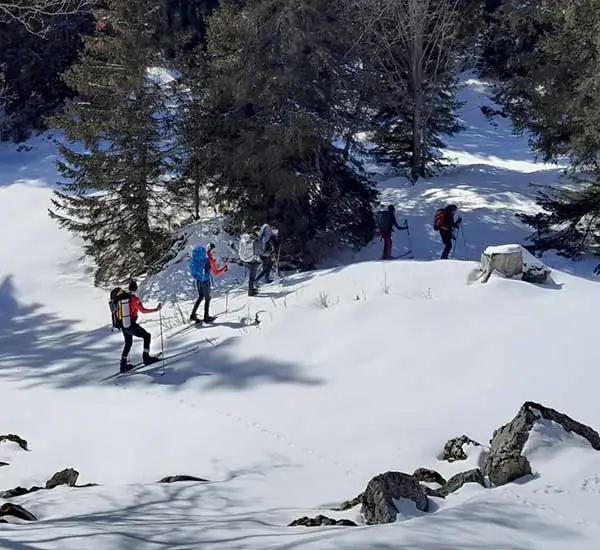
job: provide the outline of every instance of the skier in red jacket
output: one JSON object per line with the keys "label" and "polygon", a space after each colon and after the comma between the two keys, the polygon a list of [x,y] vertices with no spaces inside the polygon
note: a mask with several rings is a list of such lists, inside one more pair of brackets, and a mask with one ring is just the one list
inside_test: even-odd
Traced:
{"label": "skier in red jacket", "polygon": [[125,372],[134,367],[128,363],[128,356],[132,346],[134,336],[143,339],[143,365],[149,365],[161,360],[157,357],[150,355],[151,335],[137,323],[139,312],[144,314],[158,312],[162,306],[160,302],[156,308],[146,308],[136,294],[138,287],[137,282],[133,280],[129,284],[128,291],[130,295],[129,306],[130,326],[122,329],[125,342],[121,358],[120,367],[120,372]]}

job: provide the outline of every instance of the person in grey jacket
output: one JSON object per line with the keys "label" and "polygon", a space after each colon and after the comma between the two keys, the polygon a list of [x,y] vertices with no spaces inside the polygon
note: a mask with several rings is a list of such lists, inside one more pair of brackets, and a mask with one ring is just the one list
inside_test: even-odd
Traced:
{"label": "person in grey jacket", "polygon": [[260,231],[260,227],[254,226],[252,231],[241,236],[239,246],[239,256],[244,265],[248,270],[249,274],[248,295],[255,296],[258,292],[256,286],[256,282],[258,266],[261,264],[261,255],[263,251],[262,245],[259,239]]}

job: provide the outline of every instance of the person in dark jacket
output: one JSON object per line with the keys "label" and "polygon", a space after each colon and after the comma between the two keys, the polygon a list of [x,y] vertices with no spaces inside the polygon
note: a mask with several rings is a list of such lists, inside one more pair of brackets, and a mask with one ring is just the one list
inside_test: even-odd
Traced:
{"label": "person in dark jacket", "polygon": [[261,248],[260,257],[262,265],[261,273],[256,276],[255,281],[256,283],[263,277],[266,284],[272,282],[271,275],[274,261],[273,258],[279,245],[278,237],[279,233],[278,229],[267,224],[264,224],[260,229],[258,238]]}
{"label": "person in dark jacket", "polygon": [[389,205],[387,210],[380,212],[378,222],[378,228],[384,243],[382,259],[391,259],[392,243],[392,234],[394,230],[394,227],[400,230],[407,230],[409,225],[399,226],[396,219],[394,205]]}
{"label": "person in dark jacket", "polygon": [[454,217],[457,210],[457,206],[453,204],[449,204],[443,209],[441,222],[439,226],[439,231],[444,247],[442,254],[441,259],[447,259],[452,248],[452,242],[455,238],[454,234],[454,230],[459,228],[462,220],[460,216],[455,222]]}

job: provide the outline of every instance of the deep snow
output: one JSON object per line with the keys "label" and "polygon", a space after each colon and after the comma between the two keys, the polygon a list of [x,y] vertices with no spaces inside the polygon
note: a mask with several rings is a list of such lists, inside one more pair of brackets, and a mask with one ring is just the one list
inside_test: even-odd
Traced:
{"label": "deep snow", "polygon": [[[89,263],[80,259],[78,244],[44,215],[55,178],[52,149],[44,137],[31,140],[32,151],[16,153],[7,143],[0,147],[0,159],[9,167],[0,176],[0,367],[1,433],[16,433],[30,441],[29,453],[4,442],[0,447],[0,490],[43,483],[57,470],[71,466],[82,472],[79,483],[96,482],[100,487],[44,491],[14,499],[41,519],[34,524],[0,525],[0,548],[11,550],[54,549],[262,549],[417,548],[427,550],[464,549],[597,549],[599,541],[600,455],[579,439],[540,423],[526,448],[536,475],[493,491],[470,485],[443,501],[437,499],[435,514],[411,513],[391,526],[347,528],[289,528],[285,525],[303,515],[358,519],[357,508],[343,513],[328,510],[362,491],[372,476],[390,469],[408,472],[430,466],[446,476],[478,465],[477,448],[465,463],[444,464],[437,459],[446,440],[464,433],[486,445],[495,429],[511,419],[525,399],[540,401],[598,429],[600,421],[597,393],[595,282],[590,277],[591,260],[572,264],[550,257],[543,260],[554,268],[555,285],[539,286],[493,277],[486,285],[465,283],[477,257],[486,246],[521,242],[527,231],[512,214],[536,208],[528,182],[553,183],[559,174],[553,167],[533,165],[523,138],[513,137],[507,125],[491,126],[476,111],[485,97],[482,84],[469,82],[464,113],[468,130],[451,143],[458,166],[436,179],[409,187],[399,178],[381,180],[384,200],[396,203],[400,217],[409,219],[414,258],[379,263],[379,241],[354,256],[342,255],[319,271],[289,276],[264,289],[266,296],[248,300],[238,267],[217,283],[212,311],[220,314],[218,325],[178,334],[193,298],[184,254],[162,273],[142,284],[142,298],[151,305],[163,299],[167,354],[199,342],[201,351],[163,369],[160,363],[128,377],[101,382],[116,370],[123,339],[110,331],[106,292],[92,288]],[[450,200],[458,204],[465,220],[465,239],[459,238],[456,261],[436,261],[442,247],[430,227],[434,208]],[[211,223],[198,227],[198,236],[218,243],[221,256],[226,257],[225,239]],[[157,480],[172,473],[206,477],[211,483],[157,484]],[[161,348],[156,314],[142,319],[153,335],[153,352]],[[396,251],[404,252],[407,234],[395,233]],[[245,326],[258,312],[260,326]],[[137,341],[131,358],[142,352]]]}

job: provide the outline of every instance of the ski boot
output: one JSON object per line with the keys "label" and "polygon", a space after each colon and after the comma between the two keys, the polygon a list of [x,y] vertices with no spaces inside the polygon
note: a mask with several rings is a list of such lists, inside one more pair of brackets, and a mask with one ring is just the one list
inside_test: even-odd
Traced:
{"label": "ski boot", "polygon": [[189,319],[190,321],[195,323],[197,325],[202,325],[202,320],[199,319],[196,314],[192,314]]}
{"label": "ski boot", "polygon": [[133,368],[135,368],[133,364],[128,363],[127,359],[121,359],[120,366],[120,372],[123,373],[127,372]]}
{"label": "ski boot", "polygon": [[214,323],[216,319],[216,317],[214,316],[205,316],[203,320],[204,323]]}
{"label": "ski boot", "polygon": [[160,358],[155,356],[151,356],[147,353],[143,353],[143,362],[144,366],[147,366],[156,363],[161,360],[160,359]]}

